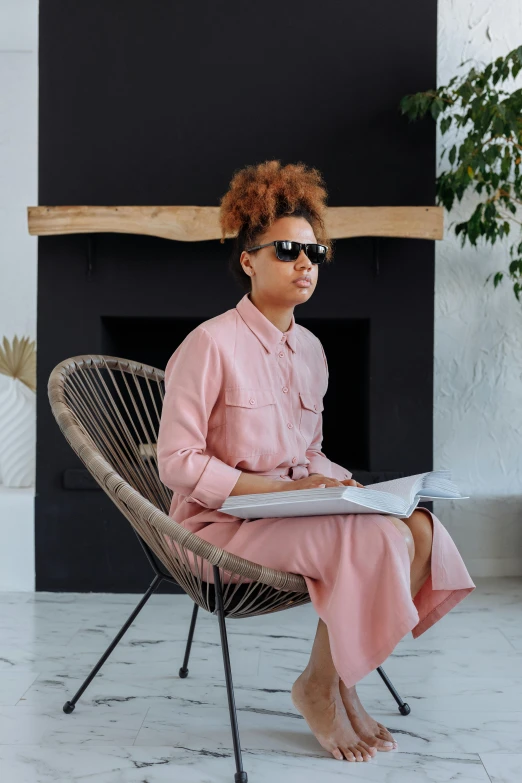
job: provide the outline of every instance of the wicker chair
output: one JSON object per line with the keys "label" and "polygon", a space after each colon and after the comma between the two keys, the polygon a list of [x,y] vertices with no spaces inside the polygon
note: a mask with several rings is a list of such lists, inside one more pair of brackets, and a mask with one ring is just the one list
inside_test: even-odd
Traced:
{"label": "wicker chair", "polygon": [[[248,781],[243,768],[225,623],[225,618],[250,617],[274,612],[308,603],[310,599],[304,578],[300,575],[273,570],[226,552],[187,530],[168,516],[172,493],[159,479],[156,451],[157,437],[164,394],[164,372],[153,367],[117,357],[98,355],[79,355],[58,363],[49,377],[48,394],[52,411],[65,438],[98,483],[131,524],[154,572],[154,577],[147,591],[73,698],[64,705],[64,712],[72,713],[78,700],[151,596],[163,581],[179,585],[195,601],[183,664],[179,671],[180,677],[187,677],[190,651],[199,607],[218,615],[236,767],[235,783]],[[379,673],[395,699],[403,716],[411,712],[380,667]],[[170,547],[164,534],[174,543]],[[210,568],[213,579],[209,581]]]}

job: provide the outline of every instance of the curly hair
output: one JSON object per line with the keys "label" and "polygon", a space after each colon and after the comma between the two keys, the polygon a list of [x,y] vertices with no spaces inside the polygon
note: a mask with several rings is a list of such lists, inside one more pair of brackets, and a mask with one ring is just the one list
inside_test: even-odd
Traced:
{"label": "curly hair", "polygon": [[239,259],[243,250],[250,245],[256,244],[258,238],[279,218],[285,216],[304,217],[310,224],[319,242],[330,245],[325,261],[331,261],[332,250],[325,226],[326,199],[327,192],[320,172],[301,163],[282,166],[279,160],[271,160],[255,165],[249,165],[235,172],[227,192],[220,201],[220,221],[222,232],[221,243],[225,241],[225,235],[235,235],[233,250],[229,260],[229,270],[245,291],[251,292],[251,278],[244,271]]}

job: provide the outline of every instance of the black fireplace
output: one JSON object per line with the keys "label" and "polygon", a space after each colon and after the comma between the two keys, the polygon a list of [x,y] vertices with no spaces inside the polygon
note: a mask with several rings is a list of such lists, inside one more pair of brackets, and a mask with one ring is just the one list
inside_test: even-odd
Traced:
{"label": "black fireplace", "polygon": [[[284,69],[263,21],[280,16],[280,4],[266,0],[261,20],[254,6],[245,6],[249,20],[223,5],[219,36],[203,25],[211,0],[147,6],[128,0],[121,15],[100,0],[72,4],[51,0],[40,4],[39,201],[41,205],[217,204],[236,168],[271,158],[318,166],[328,183],[331,205],[428,205],[434,203],[435,125],[427,121],[413,126],[401,118],[396,108],[402,95],[435,85],[436,2],[405,1],[399,7],[382,2],[369,6],[307,0],[294,5],[292,38],[301,56],[286,58]],[[176,242],[145,236],[108,233],[44,237],[38,239],[36,560],[37,590],[142,591],[150,584],[150,571],[130,525],[86,473],[55,422],[47,397],[47,380],[56,363],[80,353],[104,353],[164,367],[176,347],[197,324],[235,306],[243,294],[227,271],[227,242]],[[329,361],[330,385],[325,399],[323,451],[362,482],[432,469],[434,242],[366,237],[335,242],[335,263],[319,272],[319,284],[310,302],[295,309],[296,320],[319,336]],[[303,69],[311,17],[327,39],[313,68]],[[256,58],[239,63],[237,42],[247,33]],[[290,88],[292,107],[313,106],[315,110],[296,115],[286,113]]]}
{"label": "black fireplace", "polygon": [[[39,294],[38,430],[36,520],[39,589],[70,590],[137,591],[145,588],[149,571],[130,526],[88,474],[61,434],[49,408],[45,384],[53,367],[62,359],[82,353],[100,353],[140,361],[162,368],[184,337],[202,321],[235,306],[243,294],[227,272],[227,248],[217,243],[184,244],[130,235],[101,234],[40,239]],[[432,417],[433,267],[431,244],[410,241],[361,239],[337,242],[335,263],[320,272],[319,286],[308,303],[295,308],[296,321],[314,332],[323,343],[329,364],[329,388],[325,398],[323,451],[333,460],[347,467],[361,483],[432,469]],[[400,281],[408,281],[416,295],[410,298]],[[418,263],[419,244],[424,244],[423,264]],[[379,249],[379,265],[375,264],[375,241]]]}

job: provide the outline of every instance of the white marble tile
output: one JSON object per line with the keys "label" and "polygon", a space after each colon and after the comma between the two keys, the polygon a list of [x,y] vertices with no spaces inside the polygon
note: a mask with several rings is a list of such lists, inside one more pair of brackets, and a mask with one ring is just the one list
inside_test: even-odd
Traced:
{"label": "white marble tile", "polygon": [[[416,710],[417,705],[429,706],[429,710],[473,710],[502,712],[519,712],[522,704],[522,678],[496,677],[460,677],[452,674],[436,676],[429,678],[404,675],[394,675],[392,681],[403,700],[407,702],[412,710]],[[393,698],[376,672],[371,672],[357,687],[363,703],[370,709],[396,707]]]}
{"label": "white marble tile", "polygon": [[[228,751],[212,753],[203,749],[173,748],[170,744],[162,747],[94,746],[87,748],[61,746],[59,750],[35,746],[0,748],[0,762],[8,780],[17,783],[71,783],[75,781],[94,780],[98,783],[170,783],[231,783],[235,769],[233,757]],[[445,754],[441,756],[431,753],[416,754],[382,753],[367,763],[340,762],[322,755],[298,757],[281,752],[257,754],[243,753],[244,767],[252,783],[302,783],[319,780],[323,783],[334,783],[341,780],[393,783],[400,780],[409,783],[446,783],[457,780],[461,783],[489,783],[489,779],[478,756],[466,754]]]}
{"label": "white marble tile", "polygon": [[[506,645],[498,632],[502,618],[491,614],[487,617],[478,612],[466,616],[465,623],[461,614],[450,612],[418,637],[414,639],[410,633],[399,642],[400,646],[413,648],[426,647],[441,644],[445,650],[458,649],[464,646],[482,651],[499,650],[509,651],[510,647]],[[511,610],[508,617],[515,621],[515,613]],[[522,612],[519,617],[522,621]]]}
{"label": "white marble tile", "polygon": [[33,593],[18,591],[12,591],[4,592],[0,591],[0,606],[6,606],[6,605],[26,603],[34,599],[34,595]]}
{"label": "white marble tile", "polygon": [[427,706],[417,706],[403,723],[399,715],[386,721],[386,725],[396,738],[401,749],[410,752],[419,752],[427,748],[438,753],[451,752],[458,753],[467,753],[495,752],[505,753],[522,751],[522,712],[499,712],[468,710],[457,711],[453,710],[445,712],[432,710]]}
{"label": "white marble tile", "polygon": [[[423,681],[433,681],[442,676],[454,675],[460,678],[489,677],[510,678],[519,679],[522,673],[522,654],[514,650],[499,652],[468,649],[448,650],[434,644],[433,648],[410,649],[397,646],[392,654],[383,662],[382,667],[390,678],[410,676]],[[283,681],[291,683],[305,667],[309,655],[295,651],[286,655],[279,650],[275,652],[263,652],[260,662],[259,673],[265,677],[269,675],[279,678]]]}
{"label": "white marble tile", "polygon": [[[202,746],[212,751],[231,750],[232,741],[226,695],[223,691],[220,706],[186,704],[173,710],[171,705],[158,705],[150,708],[135,742],[136,745],[161,745],[170,744],[187,748],[196,749]],[[322,755],[322,748],[310,732],[304,720],[290,706],[285,713],[253,707],[243,708],[237,703],[238,720],[242,747],[245,751],[287,752],[291,754]]]}
{"label": "white marble tile", "polygon": [[[120,703],[133,703],[134,708],[140,708],[145,711],[150,707],[166,702],[174,710],[187,704],[213,705],[217,700],[220,704],[225,686],[224,675],[221,682],[213,682],[206,678],[194,678],[191,671],[188,679],[179,679],[178,670],[163,664],[159,667],[144,664],[131,667],[132,676],[129,680],[129,668],[123,667],[102,670],[89,686],[78,702],[76,712],[90,710],[99,706],[117,707]],[[84,679],[75,677],[66,672],[55,675],[40,675],[27,690],[17,704],[18,707],[46,707],[50,710],[59,711],[65,702],[71,699]],[[251,678],[236,678],[236,682],[249,682]]]}
{"label": "white marble tile", "polygon": [[522,577],[485,578],[478,577],[473,579],[477,588],[453,609],[452,613],[473,613],[491,610],[496,614],[505,610],[522,612]]}
{"label": "white marble tile", "polygon": [[480,758],[489,776],[491,783],[520,783],[522,776],[522,754],[481,753]]}
{"label": "white marble tile", "polygon": [[25,646],[14,644],[0,644],[0,671],[12,671],[16,670],[29,671],[37,670],[43,672],[48,671],[52,671],[58,667],[63,666],[67,662],[68,658],[65,651],[64,645],[56,644],[47,644],[34,641],[29,645]]}
{"label": "white marble tile", "polygon": [[38,672],[14,671],[4,670],[0,672],[0,706],[14,706],[28,689],[38,676]]}
{"label": "white marble tile", "polygon": [[[141,594],[119,593],[95,593],[91,592],[79,593],[59,593],[47,591],[41,591],[31,595],[30,599],[33,604],[41,606],[50,604],[54,606],[58,604],[79,606],[87,604],[96,605],[117,605],[122,604],[134,606],[138,603],[141,598]],[[170,596],[162,595],[153,595],[150,599],[148,605],[150,606],[162,599],[166,599]],[[182,597],[187,600],[185,596],[179,596]]]}
{"label": "white marble tile", "polygon": [[[160,645],[164,643],[185,645],[189,628],[189,618],[184,622],[171,623],[165,622],[165,618],[157,616],[133,624],[126,632],[120,643],[123,648],[134,648],[143,645]],[[102,652],[112,641],[114,637],[127,618],[119,616],[116,620],[113,613],[109,616],[105,611],[95,620],[87,620],[70,636],[67,644],[69,652],[83,651]],[[197,626],[197,638],[200,643],[201,647],[215,645],[220,648],[219,628],[216,621],[213,627],[209,628],[202,623]],[[508,649],[512,649],[510,645],[503,639]]]}
{"label": "white marble tile", "polygon": [[[182,663],[186,645],[186,641],[171,641],[163,635],[143,634],[137,632],[123,638],[111,657],[114,663],[139,664],[148,659],[150,665],[168,664],[171,668],[172,673],[177,673]],[[195,676],[203,675],[211,678],[224,676],[224,669],[221,646],[218,638],[208,641],[198,638],[191,649],[190,667]],[[255,676],[258,672],[261,654],[259,650],[250,650],[247,655],[239,646],[230,647],[230,655],[233,671],[242,676]],[[67,646],[65,654],[75,656],[81,651],[82,661],[86,663],[90,653],[89,665],[94,664],[107,645],[99,639],[91,639],[92,645],[87,640],[84,648],[80,640],[75,638],[74,643]]]}
{"label": "white marble tile", "polygon": [[470,678],[489,676],[503,678],[508,677],[519,678],[522,672],[522,654],[515,651],[498,653],[475,651],[471,648],[467,650],[462,650],[447,652],[436,650],[420,650],[416,652],[408,652],[396,651],[384,662],[383,667],[390,677],[405,674],[421,677],[428,680],[438,679],[441,675],[452,675]]}
{"label": "white marble tile", "polygon": [[499,617],[495,620],[499,630],[509,642],[512,648],[518,652],[522,653],[522,616]]}
{"label": "white marble tile", "polygon": [[53,705],[49,708],[28,707],[23,709],[16,707],[0,707],[0,745],[41,745],[78,744],[82,745],[107,743],[112,744],[133,744],[145,717],[146,709],[129,704],[121,703],[116,710],[106,706],[101,706],[95,709],[77,709],[72,715],[67,715]]}
{"label": "white marble tile", "polygon": [[0,651],[9,646],[29,646],[33,644],[62,645],[68,643],[77,631],[78,627],[74,620],[68,619],[67,623],[61,622],[59,613],[56,617],[51,618],[38,614],[33,605],[27,603],[19,604],[3,605],[0,614]]}
{"label": "white marble tile", "polygon": [[[374,710],[374,717],[384,723],[395,737],[401,751],[421,753],[426,749],[438,753],[522,752],[522,712],[500,713],[469,711],[453,711],[446,713],[419,706],[408,716],[402,716],[390,705],[389,710]],[[231,741],[225,693],[223,693],[222,707],[204,706],[205,716],[202,724],[201,706],[187,704],[174,711],[170,705],[154,706],[150,708],[136,740],[137,745],[162,745],[171,742],[187,747],[195,747],[203,740],[206,747],[217,750],[231,747]],[[254,752],[275,750],[298,754],[319,752],[320,747],[303,720],[289,704],[284,711],[241,705],[237,705],[242,747]]]}

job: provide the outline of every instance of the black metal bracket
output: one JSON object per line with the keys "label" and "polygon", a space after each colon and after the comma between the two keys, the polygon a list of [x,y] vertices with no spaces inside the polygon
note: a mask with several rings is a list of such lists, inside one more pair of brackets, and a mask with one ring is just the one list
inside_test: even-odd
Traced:
{"label": "black metal bracket", "polygon": [[93,271],[95,254],[95,234],[89,233],[87,236],[87,278],[91,279],[93,275]]}

